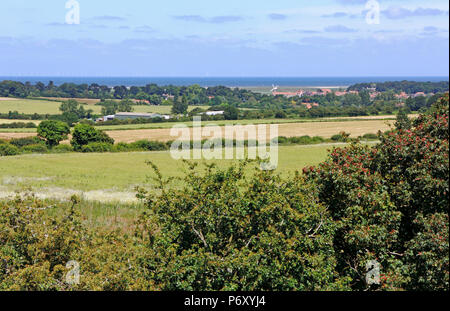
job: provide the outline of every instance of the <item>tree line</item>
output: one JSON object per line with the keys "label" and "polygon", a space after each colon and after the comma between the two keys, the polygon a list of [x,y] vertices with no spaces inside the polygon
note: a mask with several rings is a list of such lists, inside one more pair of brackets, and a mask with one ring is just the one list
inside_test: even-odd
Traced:
{"label": "tree line", "polygon": [[363,83],[355,84],[349,87],[348,90],[359,91],[370,88],[374,88],[376,91],[381,92],[393,91],[398,93],[400,92],[404,92],[408,94],[414,94],[418,92],[423,92],[427,94],[432,93],[441,93],[448,92],[449,88],[449,81],[433,82],[421,82],[409,81],[403,80],[405,81],[395,81],[375,83]]}

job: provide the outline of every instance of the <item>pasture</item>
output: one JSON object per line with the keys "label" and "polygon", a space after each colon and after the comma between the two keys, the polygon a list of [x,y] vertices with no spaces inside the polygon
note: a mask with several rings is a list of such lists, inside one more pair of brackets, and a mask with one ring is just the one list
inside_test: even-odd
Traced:
{"label": "pasture", "polygon": [[60,102],[44,100],[19,99],[6,99],[1,101],[0,102],[0,112],[5,114],[11,111],[16,111],[20,113],[28,114],[32,114],[36,113],[41,114],[60,114],[59,107],[62,103]]}
{"label": "pasture", "polygon": [[[65,98],[55,98],[52,100],[48,100],[44,98],[38,100],[32,99],[3,98],[0,102],[0,113],[7,113],[10,111],[15,111],[26,114],[61,114],[59,108],[62,102],[69,99]],[[133,105],[133,111],[141,113],[151,113],[170,114],[172,106],[167,106]],[[102,106],[94,104],[99,103],[99,100],[93,99],[77,99],[78,102],[84,104],[84,108],[93,110],[94,115],[95,114],[101,115]],[[191,111],[199,106],[192,105],[188,107],[188,111]],[[200,108],[207,109],[207,106],[200,106]]]}
{"label": "pasture", "polygon": [[[42,198],[66,199],[73,194],[80,194],[88,201],[135,203],[135,186],[144,186],[151,191],[151,182],[147,177],[153,175],[150,167],[145,162],[150,160],[155,163],[160,169],[164,176],[179,177],[183,175],[184,165],[182,161],[173,159],[168,151],[162,152],[107,153],[99,154],[83,154],[77,153],[37,155],[37,154],[8,157],[0,157],[0,197],[14,196],[14,190],[23,192],[30,188]],[[312,146],[280,146],[277,173],[286,174],[310,165],[315,165],[323,161],[332,145],[316,145]],[[214,162],[221,167],[225,167],[235,160],[196,160],[208,163]]]}

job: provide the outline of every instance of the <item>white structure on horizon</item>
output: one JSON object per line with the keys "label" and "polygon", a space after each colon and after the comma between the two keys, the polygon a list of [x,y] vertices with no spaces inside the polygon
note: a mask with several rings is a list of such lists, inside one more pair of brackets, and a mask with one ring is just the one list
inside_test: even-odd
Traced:
{"label": "white structure on horizon", "polygon": [[208,111],[205,113],[207,116],[211,116],[222,115],[224,114],[224,111]]}

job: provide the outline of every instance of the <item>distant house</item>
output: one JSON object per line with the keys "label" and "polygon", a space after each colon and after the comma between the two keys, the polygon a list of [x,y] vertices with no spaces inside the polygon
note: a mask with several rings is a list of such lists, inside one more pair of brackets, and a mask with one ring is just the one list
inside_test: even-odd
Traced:
{"label": "distant house", "polygon": [[399,93],[401,94],[397,94],[394,96],[398,99],[405,99],[409,98],[409,95],[404,92]]}
{"label": "distant house", "polygon": [[299,90],[295,92],[278,92],[276,91],[272,92],[272,95],[275,96],[281,95],[287,97],[287,98],[294,97],[302,97],[304,95],[304,91],[300,89],[301,90]]}
{"label": "distant house", "polygon": [[109,115],[105,116],[96,120],[98,122],[104,122],[113,120],[116,117],[113,115]]}
{"label": "distant house", "polygon": [[330,89],[321,89],[321,93],[318,94],[323,95],[327,95],[328,93],[332,93],[332,90]]}
{"label": "distant house", "polygon": [[423,92],[418,92],[414,94],[414,97],[425,96],[427,95]]}
{"label": "distant house", "polygon": [[168,94],[164,94],[161,96],[163,96],[165,100],[167,100],[172,99],[172,100],[176,97],[174,95]]}
{"label": "distant house", "polygon": [[345,91],[337,91],[336,90],[335,95],[339,97],[342,96],[346,95],[348,93]]}

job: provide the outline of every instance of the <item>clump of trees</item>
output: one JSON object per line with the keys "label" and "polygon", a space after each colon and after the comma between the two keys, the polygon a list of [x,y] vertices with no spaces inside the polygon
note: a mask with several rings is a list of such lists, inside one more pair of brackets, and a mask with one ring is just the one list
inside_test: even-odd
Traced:
{"label": "clump of trees", "polygon": [[92,114],[93,111],[90,109],[86,110],[83,105],[78,102],[75,100],[69,100],[63,103],[62,103],[59,109],[62,112],[61,116],[58,116],[58,119],[63,121],[69,124],[70,125],[72,125],[77,122],[81,119],[87,119],[91,118]]}
{"label": "clump of trees", "polygon": [[124,99],[119,102],[110,100],[102,101],[96,104],[102,106],[102,114],[105,115],[113,115],[117,113],[118,112],[132,112],[133,110],[133,101],[132,101],[128,99]]}
{"label": "clump of trees", "polygon": [[392,91],[397,92],[405,92],[408,94],[414,94],[418,92],[433,93],[441,93],[448,92],[449,86],[449,81],[435,82],[426,82],[404,81],[387,81],[389,82],[375,83],[362,83],[353,85],[349,87],[349,90],[361,91],[368,88],[374,88],[380,92]]}

